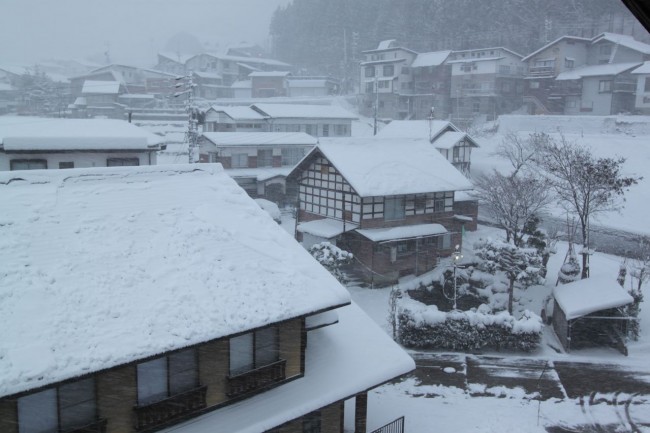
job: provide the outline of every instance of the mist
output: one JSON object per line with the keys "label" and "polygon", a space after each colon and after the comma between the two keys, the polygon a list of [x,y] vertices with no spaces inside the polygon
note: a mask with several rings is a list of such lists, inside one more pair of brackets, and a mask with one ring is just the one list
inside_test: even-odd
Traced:
{"label": "mist", "polygon": [[218,49],[242,42],[255,43],[265,46],[268,40],[268,30],[272,14],[278,6],[287,4],[291,0],[239,0],[235,2],[223,0],[62,0],[58,1],[42,0],[3,0],[0,6],[0,63],[27,64],[54,58],[87,58],[104,62],[109,58],[111,62],[120,62],[142,66],[152,66],[156,60],[156,53],[164,49],[169,39],[176,34],[184,32],[193,35],[208,49]]}

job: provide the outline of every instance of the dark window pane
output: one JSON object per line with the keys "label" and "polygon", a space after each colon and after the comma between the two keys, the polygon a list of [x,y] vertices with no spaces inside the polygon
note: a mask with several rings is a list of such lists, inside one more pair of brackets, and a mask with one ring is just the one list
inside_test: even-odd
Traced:
{"label": "dark window pane", "polygon": [[162,357],[147,362],[141,363],[137,365],[138,405],[144,405],[149,404],[163,399],[167,397],[167,357]]}
{"label": "dark window pane", "polygon": [[74,168],[74,162],[59,162],[59,169],[69,169]]}
{"label": "dark window pane", "polygon": [[18,415],[19,433],[49,433],[56,432],[58,427],[57,419],[56,392],[55,388],[39,392],[18,399]]}
{"label": "dark window pane", "polygon": [[255,366],[256,368],[273,363],[279,359],[278,334],[276,327],[269,327],[255,332]]}
{"label": "dark window pane", "polygon": [[243,335],[236,337],[230,339],[230,375],[233,376],[254,369],[253,354],[253,333],[248,333]]}
{"label": "dark window pane", "polygon": [[117,166],[139,166],[139,159],[137,158],[108,158],[107,161],[107,165],[108,167]]}
{"label": "dark window pane", "polygon": [[193,389],[198,385],[198,369],[196,352],[195,348],[169,355],[169,378],[170,394],[173,395]]}

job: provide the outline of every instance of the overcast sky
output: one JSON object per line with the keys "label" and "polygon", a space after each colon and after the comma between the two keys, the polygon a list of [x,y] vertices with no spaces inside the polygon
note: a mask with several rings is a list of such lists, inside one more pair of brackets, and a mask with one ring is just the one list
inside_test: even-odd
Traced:
{"label": "overcast sky", "polygon": [[268,30],[271,17],[277,6],[289,4],[291,0],[0,0],[0,64],[32,64],[37,61],[55,58],[86,58],[93,55],[97,61],[108,48],[111,61],[136,64],[142,66],[155,65],[157,52],[163,50],[170,37],[179,32],[185,32],[195,35],[201,43],[219,44],[221,48],[244,41],[265,45],[268,41]]}

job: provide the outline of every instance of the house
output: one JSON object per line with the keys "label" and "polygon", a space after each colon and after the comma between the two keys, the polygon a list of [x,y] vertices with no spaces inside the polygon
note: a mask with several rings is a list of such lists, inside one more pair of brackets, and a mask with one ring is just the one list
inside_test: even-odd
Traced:
{"label": "house", "polygon": [[193,82],[195,85],[195,96],[206,99],[215,99],[219,98],[232,97],[232,91],[230,87],[223,85],[223,79],[219,74],[207,72],[193,72]]}
{"label": "house", "polygon": [[85,167],[99,167],[133,165],[156,165],[156,152],[161,149],[162,138],[121,120],[97,119],[77,119],[45,118],[4,116],[0,118],[0,171],[42,169],[61,169]]}
{"label": "house", "polygon": [[430,143],[453,165],[461,172],[466,175],[470,175],[471,163],[471,149],[480,147],[476,140],[468,134],[461,131],[452,123],[447,121],[428,119],[430,120],[399,121],[395,120],[382,128],[377,135],[378,138],[403,139],[412,139],[414,140],[428,138]]}
{"label": "house", "polygon": [[456,122],[468,123],[477,116],[485,116],[488,120],[494,119],[500,114],[509,113],[521,107],[523,99],[524,77],[524,66],[521,61],[523,56],[504,47],[491,47],[468,50],[454,51],[450,54],[447,64],[452,65],[450,94],[452,118]]}
{"label": "house", "polygon": [[635,78],[629,73],[634,65],[639,65],[650,58],[650,45],[639,42],[630,36],[611,33],[603,33],[591,39],[570,36],[564,36],[542,47],[522,59],[527,65],[525,102],[530,114],[582,114],[607,115],[633,111],[635,107],[634,95],[636,88]]}
{"label": "house", "polygon": [[555,332],[566,351],[595,344],[600,345],[613,345],[627,354],[625,346],[626,325],[629,318],[622,314],[619,308],[632,303],[634,298],[614,280],[593,277],[561,285],[556,286],[553,291],[554,306],[552,320]]}
{"label": "house", "polygon": [[258,57],[235,56],[230,54],[212,53],[201,53],[187,59],[185,63],[185,70],[216,73],[223,78],[223,84],[227,86],[231,85],[236,81],[245,79],[250,73],[260,71],[290,71],[291,65],[285,63],[277,60]]}
{"label": "house", "polygon": [[650,114],[650,61],[646,61],[640,66],[631,72],[633,76],[636,76],[636,87],[635,110],[646,115]]}
{"label": "house", "polygon": [[233,98],[240,99],[247,99],[251,98],[252,94],[252,85],[251,80],[239,80],[232,83],[231,86]]}
{"label": "house", "polygon": [[250,106],[254,110],[266,117],[269,125],[269,131],[276,132],[304,132],[315,137],[350,137],[352,121],[358,119],[354,114],[340,107],[327,105],[283,104],[257,103]]}
{"label": "house", "polygon": [[[124,433],[147,432],[263,432],[322,431],[342,433],[344,424],[364,432],[373,419],[368,417],[367,391],[414,369],[414,361],[350,300],[350,294],[226,175],[220,165],[188,165],[29,172],[0,174],[0,202],[13,204],[2,213],[0,261],[6,277],[0,287],[3,345],[0,369],[0,432],[13,433],[49,431]],[[356,409],[345,413],[345,405]]]}
{"label": "house", "polygon": [[177,76],[182,76],[186,74],[185,63],[194,56],[185,54],[168,52],[159,52],[157,55],[157,64],[152,68],[156,70],[173,74]]}
{"label": "house", "polygon": [[450,97],[451,75],[451,66],[446,63],[452,51],[442,51],[419,53],[410,66],[410,70],[402,68],[404,73],[411,73],[413,77],[412,86],[407,89],[411,92],[401,90],[405,94],[412,93],[407,100],[407,119],[426,119],[434,108],[436,118],[446,119],[451,112]]}
{"label": "house", "polygon": [[288,96],[288,77],[292,74],[287,71],[256,71],[251,73],[247,76],[251,79],[251,92],[253,98],[258,98],[277,97]]}
{"label": "house", "polygon": [[331,77],[311,76],[288,76],[287,85],[288,96],[293,98],[302,97],[332,96],[337,94],[341,85],[340,81]]}
{"label": "house", "polygon": [[269,130],[269,125],[267,121],[267,117],[247,106],[216,106],[212,105],[205,113],[204,126],[204,132],[261,132]]}
{"label": "house", "polygon": [[[407,92],[413,88],[413,78],[410,72],[410,66],[418,55],[415,51],[399,46],[395,39],[381,41],[375,49],[363,51],[362,55],[366,58],[360,64],[360,80],[359,91],[360,95],[359,113],[365,116],[372,116],[376,113],[378,117],[384,118],[405,119],[408,113],[407,102],[408,98],[401,97],[401,92]],[[429,106],[427,112],[431,111]]]}
{"label": "house", "polygon": [[200,162],[217,162],[222,164],[226,171],[251,197],[263,197],[280,204],[289,203],[293,204],[297,195],[296,186],[287,185],[286,177],[295,166],[317,143],[317,139],[302,132],[205,132],[199,139],[199,146]]}
{"label": "house", "polygon": [[471,183],[440,154],[426,137],[417,139],[391,139],[374,137],[322,140],[291,172],[288,179],[297,181],[299,192],[299,211],[297,217],[297,238],[307,247],[314,243],[327,240],[352,253],[362,265],[367,281],[381,284],[394,282],[403,275],[424,273],[437,265],[440,257],[450,256],[455,245],[460,244],[463,227],[469,218],[465,215],[456,215],[454,204],[456,192],[472,189]]}

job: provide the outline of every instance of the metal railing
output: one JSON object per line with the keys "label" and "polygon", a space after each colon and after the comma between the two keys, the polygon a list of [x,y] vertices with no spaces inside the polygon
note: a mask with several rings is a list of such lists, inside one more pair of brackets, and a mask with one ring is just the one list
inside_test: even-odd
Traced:
{"label": "metal railing", "polygon": [[403,416],[375,430],[370,433],[404,433],[404,416]]}
{"label": "metal railing", "polygon": [[230,397],[236,397],[265,387],[271,384],[279,382],[285,379],[286,360],[281,359],[271,364],[234,376],[228,376],[228,390],[227,395]]}
{"label": "metal railing", "polygon": [[192,390],[178,394],[157,402],[143,406],[138,406],[134,407],[136,418],[136,429],[140,430],[150,428],[167,422],[206,407],[206,394],[207,386],[202,386]]}
{"label": "metal railing", "polygon": [[107,419],[100,419],[84,426],[72,428],[73,429],[61,430],[65,433],[105,433],[106,431]]}

